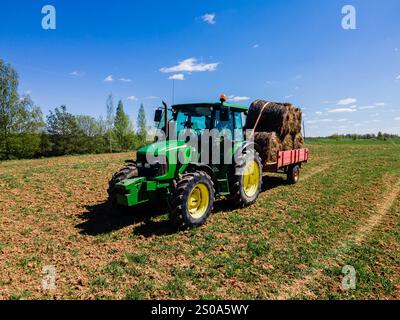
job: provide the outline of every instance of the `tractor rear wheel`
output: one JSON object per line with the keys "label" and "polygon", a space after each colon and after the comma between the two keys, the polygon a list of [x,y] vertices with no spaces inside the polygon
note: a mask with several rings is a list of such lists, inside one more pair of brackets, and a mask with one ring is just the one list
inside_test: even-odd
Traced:
{"label": "tractor rear wheel", "polygon": [[230,194],[229,198],[233,206],[238,207],[245,207],[254,203],[258,198],[261,191],[262,183],[262,168],[261,159],[258,153],[254,151],[250,151],[243,154],[238,160],[234,168],[235,172],[232,172],[230,182]]}
{"label": "tractor rear wheel", "polygon": [[200,226],[204,224],[211,213],[213,208],[215,191],[212,179],[205,173],[201,171],[198,171],[186,174],[178,181],[170,202],[170,221],[176,226],[181,229],[191,228]]}
{"label": "tractor rear wheel", "polygon": [[290,167],[289,168],[287,174],[287,179],[288,183],[292,184],[296,184],[299,180],[300,176],[300,167],[299,165],[295,165]]}

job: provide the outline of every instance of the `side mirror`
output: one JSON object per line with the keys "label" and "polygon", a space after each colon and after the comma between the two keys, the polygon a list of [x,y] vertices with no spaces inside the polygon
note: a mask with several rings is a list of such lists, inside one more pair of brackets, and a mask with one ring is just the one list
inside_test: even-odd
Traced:
{"label": "side mirror", "polygon": [[222,122],[226,122],[230,120],[230,109],[228,107],[222,106],[220,110],[220,119],[218,119]]}
{"label": "side mirror", "polygon": [[162,118],[163,112],[161,109],[157,109],[155,112],[154,118],[154,122],[158,123],[161,122]]}

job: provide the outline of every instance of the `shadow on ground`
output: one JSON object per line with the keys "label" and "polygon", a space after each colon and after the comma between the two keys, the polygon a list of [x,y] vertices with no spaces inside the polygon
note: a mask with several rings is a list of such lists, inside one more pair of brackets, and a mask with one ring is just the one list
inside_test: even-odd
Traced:
{"label": "shadow on ground", "polygon": [[262,192],[268,192],[268,191],[287,184],[287,180],[286,180],[285,176],[264,176],[263,179]]}
{"label": "shadow on ground", "polygon": [[[87,206],[84,212],[80,213],[79,218],[84,221],[75,227],[80,230],[80,233],[84,235],[90,235],[94,236],[108,233],[119,230],[125,227],[138,224],[141,224],[133,230],[144,227],[141,225],[154,224],[155,234],[164,234],[177,232],[172,227],[160,226],[168,223],[154,222],[151,219],[164,215],[166,213],[166,209],[159,206],[140,206],[128,208],[122,212],[118,211],[108,202],[104,202],[91,206]],[[146,230],[143,230],[143,235],[146,236]],[[158,227],[158,223],[162,224]]]}
{"label": "shadow on ground", "polygon": [[[164,203],[141,206],[130,208],[123,212],[116,212],[114,208],[107,202],[91,206],[87,206],[84,212],[80,213],[79,218],[84,221],[75,227],[80,229],[80,233],[84,235],[90,235],[94,236],[108,233],[119,230],[125,227],[133,225],[133,235],[148,237],[174,234],[178,230],[169,222],[167,218],[159,218],[167,213],[167,207]],[[262,192],[267,192],[270,190],[286,184],[285,179],[280,177],[264,177],[263,182]],[[215,202],[213,214],[217,214],[221,212],[228,212],[236,209],[229,205],[228,201],[223,200]]]}

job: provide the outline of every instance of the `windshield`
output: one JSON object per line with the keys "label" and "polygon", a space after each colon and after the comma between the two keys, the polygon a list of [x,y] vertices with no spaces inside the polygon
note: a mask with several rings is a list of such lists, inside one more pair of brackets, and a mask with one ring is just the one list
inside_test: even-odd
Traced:
{"label": "windshield", "polygon": [[173,121],[177,122],[176,123],[177,133],[185,129],[191,129],[201,133],[203,130],[211,128],[212,114],[212,109],[209,107],[193,107],[185,109],[178,109],[174,114]]}
{"label": "windshield", "polygon": [[[243,139],[242,123],[241,119],[242,115],[240,112],[234,111],[230,112],[228,118],[225,120],[220,120],[220,110],[205,105],[199,106],[190,105],[188,106],[177,108],[172,113],[168,112],[169,124],[169,130],[173,130],[176,135],[188,129],[195,131],[198,135],[202,135],[205,130],[217,129],[220,132],[225,131],[235,132],[235,129],[239,129],[238,136],[235,135],[235,139],[239,140]],[[163,119],[158,125],[158,129],[165,130],[164,114]]]}

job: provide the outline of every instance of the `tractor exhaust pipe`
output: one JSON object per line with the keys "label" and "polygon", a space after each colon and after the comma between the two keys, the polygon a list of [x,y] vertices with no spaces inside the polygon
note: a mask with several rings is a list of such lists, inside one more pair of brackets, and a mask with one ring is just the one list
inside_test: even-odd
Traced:
{"label": "tractor exhaust pipe", "polygon": [[164,116],[165,126],[165,133],[167,140],[168,138],[168,130],[169,132],[168,123],[168,106],[166,102],[162,101],[162,103],[164,107],[164,111],[165,117]]}

